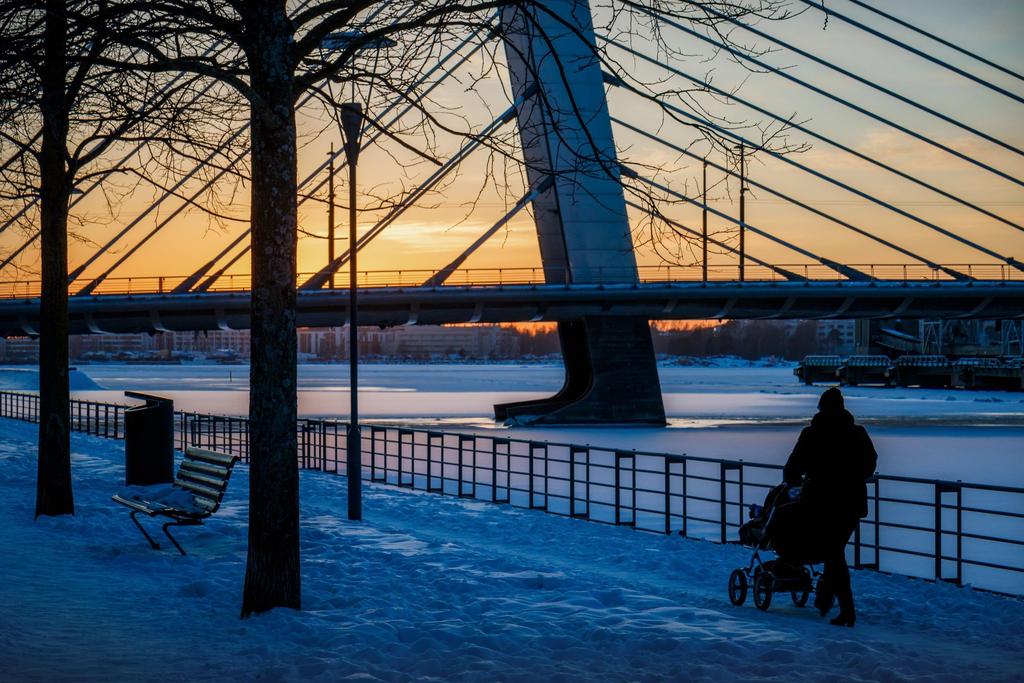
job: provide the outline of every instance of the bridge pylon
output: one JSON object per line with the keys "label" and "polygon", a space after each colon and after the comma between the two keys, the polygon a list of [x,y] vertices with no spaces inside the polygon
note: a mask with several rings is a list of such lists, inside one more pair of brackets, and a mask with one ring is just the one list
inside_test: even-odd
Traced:
{"label": "bridge pylon", "polygon": [[[503,12],[505,47],[513,94],[517,98],[530,93],[516,114],[529,186],[538,187],[553,177],[551,186],[532,201],[546,283],[588,284],[634,283],[639,280],[613,136],[588,0],[552,0],[543,11],[509,6]],[[609,313],[558,322],[560,346],[566,367],[562,390],[547,399],[495,405],[496,419],[535,424],[665,424],[665,414],[648,320]]]}

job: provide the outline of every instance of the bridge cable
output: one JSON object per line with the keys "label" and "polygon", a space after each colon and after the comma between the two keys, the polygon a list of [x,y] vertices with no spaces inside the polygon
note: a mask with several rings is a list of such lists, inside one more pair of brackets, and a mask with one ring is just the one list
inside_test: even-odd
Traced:
{"label": "bridge cable", "polygon": [[27,150],[37,143],[42,138],[42,131],[40,130],[25,146],[20,148],[16,151],[6,160],[0,164],[0,171],[5,170],[12,164],[23,156]]}
{"label": "bridge cable", "polygon": [[988,217],[1024,232],[1024,226],[960,197],[894,167],[873,157],[858,151],[824,134],[811,129],[788,118],[766,109],[746,99],[717,87],[682,70],[663,64],[655,59],[604,36],[599,36],[607,43],[653,64],[657,65],[698,85],[722,96],[731,99],[780,122],[789,127],[814,137],[858,158],[922,187],[974,210]]}
{"label": "bridge cable", "polygon": [[[85,197],[102,184],[104,179],[117,171],[112,169],[118,169],[141,151],[148,143],[142,140],[107,171],[101,172],[78,195],[73,195],[69,204],[69,210],[85,199]],[[16,213],[0,224],[0,233],[3,232],[23,216],[39,202],[38,197],[34,197],[28,202]],[[170,88],[183,76],[179,75],[154,94],[163,99],[155,102],[146,102],[147,106],[158,107],[166,100]],[[108,137],[104,140],[98,141],[94,147],[90,149],[90,153],[102,146],[112,144],[114,138]],[[213,87],[214,83],[209,83],[193,97],[194,102]],[[156,132],[166,127],[161,125]]]}
{"label": "bridge cable", "polygon": [[12,262],[27,248],[40,237],[41,233],[37,231],[27,239],[27,241],[6,257],[0,265],[0,271]]}
{"label": "bridge cable", "polygon": [[[73,196],[69,204],[70,209],[85,199],[87,195],[100,186],[105,178],[117,171],[110,170],[103,172],[90,183],[80,194]],[[34,198],[18,212],[0,225],[0,234],[22,216],[38,202],[38,198]],[[140,141],[111,168],[115,169],[120,167],[147,146],[148,141]],[[158,98],[167,95],[168,92],[180,79],[194,77],[183,72],[176,75],[153,95]],[[214,82],[210,82],[191,98],[190,104],[194,104],[216,84]],[[209,47],[201,56],[206,57],[227,49],[222,44],[218,43]],[[154,133],[164,129],[166,125],[161,125]],[[43,131],[39,131],[34,139],[41,137]],[[131,52],[134,57],[140,50],[136,49]],[[97,145],[105,144],[102,140]],[[93,146],[90,153],[97,148]],[[148,107],[152,102],[146,102]],[[303,5],[311,1],[307,0]]]}
{"label": "bridge cable", "polygon": [[[88,295],[126,261],[181,213],[196,204],[196,200],[209,188],[230,171],[231,168],[249,153],[243,152],[228,165],[222,168],[211,178],[175,209],[160,220],[149,233],[144,236],[133,245],[102,273],[76,292],[76,295]],[[106,247],[75,271],[76,276],[99,255],[106,252]],[[146,210],[140,217],[133,221],[123,230],[121,234],[128,231],[150,212]],[[173,190],[167,190],[161,201],[170,194],[178,196]]]}
{"label": "bridge cable", "polygon": [[[416,102],[420,101],[449,77],[453,72],[476,54],[487,42],[480,42],[448,69],[444,75],[432,84],[415,100],[411,102],[399,113],[382,127],[386,128],[397,122],[416,106]],[[225,256],[239,242],[236,240],[182,282],[173,292],[177,293],[189,290]],[[462,48],[483,31],[484,27],[478,27],[468,36],[419,78],[406,92],[410,92],[426,81],[450,59],[457,54]],[[345,152],[342,147],[315,169],[298,185],[300,189],[310,182],[328,166],[330,162],[338,159]],[[251,248],[247,246],[242,252],[231,260],[231,263],[216,272],[195,291],[206,291],[212,284],[214,280],[222,275],[229,266],[233,264]],[[373,122],[378,122],[388,113],[400,105],[403,99],[399,98],[376,117]],[[360,149],[366,149],[384,133],[378,132],[370,136],[363,143]],[[324,178],[306,194],[310,195],[318,192],[328,181]],[[248,236],[252,228],[247,228],[240,237]],[[308,196],[299,197],[298,204],[304,203]],[[339,168],[344,168],[347,161],[343,159]],[[492,25],[491,34],[496,29]]]}
{"label": "bridge cable", "polygon": [[941,37],[912,24],[860,0],[848,0],[848,1],[914,32],[927,37],[947,47],[984,64],[1005,74],[1023,81],[1024,76],[1012,70]]}
{"label": "bridge cable", "polygon": [[[249,152],[243,151],[228,162],[213,178],[208,181],[188,199],[144,237],[112,266],[84,287],[76,294],[89,294],[118,267],[154,236],[174,218],[190,204],[194,204],[196,199],[239,163]],[[122,230],[100,250],[72,273],[69,279],[69,283],[78,278],[86,268],[109,249],[115,243],[150,213],[171,196],[179,196],[176,191],[211,161],[220,151],[215,149],[203,160],[197,164],[169,190],[165,190],[164,194],[152,204],[139,216]],[[228,138],[224,144],[228,144],[250,128],[251,124],[247,123]],[[384,9],[382,5],[361,23],[365,25]],[[304,99],[297,104],[299,108],[314,97],[314,93],[308,93]],[[309,4],[310,0],[305,0],[296,8],[297,12]],[[201,91],[200,96],[215,84],[211,82]],[[206,53],[213,51],[218,46],[212,46]]]}
{"label": "bridge cable", "polygon": [[[770,155],[829,183],[846,190],[961,243],[1018,269],[1024,271],[1024,264],[1011,257],[1007,257],[909,212],[793,159],[788,155],[783,154],[757,144],[733,131],[709,121],[669,103],[654,99],[656,103],[664,109],[695,121],[700,125],[709,127],[728,137],[751,147],[754,151],[761,150]],[[611,84],[619,87],[623,87],[644,97],[650,96],[616,78]]]}
{"label": "bridge cable", "polygon": [[[746,61],[750,62],[770,72],[774,73],[815,93],[834,101],[960,159],[1024,188],[1024,182],[1002,171],[878,114],[794,76],[783,69],[772,66],[725,43],[715,40],[679,23],[664,15],[637,4],[631,0],[618,0],[650,16]],[[742,27],[848,76],[919,108],[924,106],[915,104],[908,98],[897,94],[825,61],[741,22],[722,15],[721,16]],[[1024,152],[984,133],[968,127],[971,132],[1019,154]],[[961,127],[963,124],[929,109],[930,113]],[[711,13],[717,12],[710,8],[704,8]],[[689,0],[684,1],[703,7]]]}
{"label": "bridge cable", "polygon": [[[214,149],[189,172],[178,180],[172,187],[168,189],[154,202],[110,239],[105,245],[95,252],[82,264],[69,274],[69,284],[74,282],[89,266],[102,256],[118,241],[159,207],[163,201],[172,196],[178,196],[177,191],[184,185],[197,173],[220,153],[220,149]],[[89,292],[109,275],[112,269],[109,269],[87,285]],[[229,136],[224,144],[229,144],[245,132],[248,127],[242,127]],[[209,181],[192,196],[196,196],[210,186]],[[143,238],[142,244],[154,235],[155,231]],[[216,177],[223,175],[229,167],[224,167]],[[245,156],[244,152],[236,156],[236,160],[240,159]],[[123,259],[114,266],[121,264]],[[129,253],[135,253],[133,248]],[[163,223],[160,228],[167,224]]]}
{"label": "bridge cable", "polygon": [[[205,280],[192,291],[201,293],[209,290],[213,285],[219,279],[239,260],[250,251],[252,245],[247,245],[234,256],[231,258],[219,269]],[[244,237],[248,236],[249,231],[245,231],[230,246],[231,249],[240,242]],[[178,291],[177,287],[172,294]]]}
{"label": "bridge cable", "polygon": [[636,180],[665,193],[704,209],[730,222],[735,223],[769,240],[800,254],[832,269],[852,280],[859,281],[867,281],[871,279],[868,275],[856,269],[818,255],[806,249],[774,235],[769,232],[727,214],[696,199],[689,197],[658,182],[640,175],[634,170],[620,163],[620,168],[623,176]]}
{"label": "bridge cable", "polygon": [[[763,38],[861,84],[891,97],[918,110],[929,114],[943,121],[1019,155],[1024,155],[1024,150],[1016,146],[924,104],[809,52],[759,29],[720,12],[712,7],[690,0],[683,0],[687,3],[700,8],[706,12],[731,23],[755,35]],[[738,57],[743,57],[762,65],[759,61],[735,52],[728,46],[715,43],[719,47],[723,47]],[[796,79],[804,86],[814,90],[814,88]],[[698,38],[708,41],[702,34],[697,34]],[[848,102],[841,101],[845,106],[852,107]],[[819,93],[824,95],[831,98],[829,93]],[[785,73],[779,74],[789,78]],[[671,21],[663,17],[663,21]],[[764,66],[774,71],[772,67]],[[628,0],[621,0],[630,4]]]}
{"label": "bridge cable", "polygon": [[412,191],[390,212],[359,238],[356,245],[350,245],[348,249],[311,277],[298,288],[301,290],[320,289],[341,266],[348,261],[352,249],[360,250],[377,236],[417,201],[435,186],[466,158],[482,145],[487,138],[514,118],[521,103],[535,94],[536,87],[531,87],[515,100],[509,108],[480,132],[470,136],[470,140],[429,177]]}
{"label": "bridge cable", "polygon": [[[841,219],[771,187],[747,177],[746,183],[783,199],[815,214],[913,259],[935,270],[940,270],[957,280],[968,281],[972,278],[960,272],[933,262],[901,246]],[[674,151],[699,161],[706,162],[710,166],[731,176],[739,176],[738,172],[716,163],[675,144],[668,142],[617,117],[611,117],[612,121],[650,140],[657,142]]]}
{"label": "bridge cable", "polygon": [[833,9],[825,6],[823,1],[817,2],[810,0],[799,0],[805,4],[821,11],[828,17],[834,17],[865,32],[875,36],[952,72],[1020,103],[1024,105],[1024,98],[982,78],[975,75],[890,36],[883,32],[866,25]]}
{"label": "bridge cable", "polygon": [[491,227],[486,230],[479,238],[451,262],[436,272],[420,286],[427,287],[437,287],[442,285],[465,261],[471,255],[482,245],[502,228],[526,206],[540,195],[549,189],[554,184],[554,176],[548,176],[533,189],[527,192],[508,212]]}
{"label": "bridge cable", "polygon": [[[682,230],[700,238],[704,237],[703,233],[687,226],[658,212],[657,215],[649,209],[627,198],[624,203],[629,206],[667,223],[675,229]],[[806,281],[807,278],[776,265],[771,264],[764,260],[745,252],[745,258],[782,276],[786,279],[792,281]],[[730,253],[737,254],[739,249],[709,235],[707,237],[708,242],[722,248]]]}

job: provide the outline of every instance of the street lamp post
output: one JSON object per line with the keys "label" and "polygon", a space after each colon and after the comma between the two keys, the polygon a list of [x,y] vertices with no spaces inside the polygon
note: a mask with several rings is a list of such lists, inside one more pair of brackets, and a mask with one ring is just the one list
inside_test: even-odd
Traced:
{"label": "street lamp post", "polygon": [[[347,455],[346,471],[348,482],[348,519],[357,521],[362,519],[361,490],[361,441],[358,411],[358,329],[357,256],[358,252],[356,198],[358,156],[362,145],[361,136],[364,118],[361,103],[349,102],[341,105],[341,126],[344,139],[344,150],[349,171],[349,311],[350,413],[349,428],[346,441]],[[321,46],[326,51],[335,52],[355,46],[355,50],[379,50],[395,46],[396,42],[388,37],[369,38],[365,32],[356,30],[335,32],[324,37]],[[313,67],[325,64],[323,60],[312,60]],[[343,82],[336,74],[331,80]],[[330,212],[333,217],[333,192]],[[333,178],[333,153],[331,174]],[[331,282],[333,288],[334,280],[332,273]]]}
{"label": "street lamp post", "polygon": [[707,211],[707,174],[708,162],[706,156],[703,161],[702,196],[702,282],[707,283],[708,278],[708,234]]}
{"label": "street lamp post", "polygon": [[[333,263],[335,258],[335,231],[336,227],[335,220],[335,170],[334,161],[335,155],[333,142],[329,154],[329,174],[328,223],[328,264]],[[335,289],[335,276],[332,271],[330,278],[330,288]]]}
{"label": "street lamp post", "polygon": [[746,229],[745,214],[745,196],[747,192],[746,181],[746,169],[745,146],[742,144],[738,145],[739,157],[740,188],[739,195],[739,281],[745,281],[745,233]]}
{"label": "street lamp post", "polygon": [[357,521],[362,519],[361,492],[361,441],[358,412],[358,371],[357,256],[358,252],[356,203],[357,169],[360,148],[363,117],[361,103],[349,102],[341,106],[341,120],[344,137],[344,146],[349,172],[349,317],[350,417],[347,439],[348,519]]}

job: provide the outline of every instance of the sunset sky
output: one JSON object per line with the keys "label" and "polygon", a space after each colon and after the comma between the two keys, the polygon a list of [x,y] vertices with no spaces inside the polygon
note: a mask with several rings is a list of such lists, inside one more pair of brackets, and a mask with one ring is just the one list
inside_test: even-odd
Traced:
{"label": "sunset sky", "polygon": [[[741,96],[965,198],[1018,223],[1024,223],[1024,190],[775,76],[742,70],[691,37],[668,28],[665,35],[693,57],[674,65],[699,77],[711,71],[717,86]],[[785,22],[760,24],[761,29],[1019,147],[1024,147],[1024,106],[833,19],[825,26],[822,13],[812,10]],[[497,161],[493,171],[502,183],[488,182],[488,156],[479,152],[460,167],[458,177],[402,217],[360,255],[360,270],[430,270],[444,266],[498,219],[525,192],[518,166]],[[882,171],[795,130],[789,140],[812,147],[793,158],[1001,253],[1024,260],[1024,233]],[[993,259],[759,153],[749,165],[749,176],[941,263],[993,263]],[[1021,73],[1024,69],[1024,4],[1014,0],[908,0],[883,6],[898,16]],[[791,67],[791,73],[1017,177],[1024,178],[1024,159],[781,49],[763,58],[773,65]],[[747,222],[822,255],[849,264],[912,262],[904,256],[756,190],[748,197]],[[113,276],[187,275],[229,243],[245,226],[240,222],[214,222],[197,210],[189,210],[117,270]],[[403,169],[414,157],[391,141],[363,153],[360,166],[361,205],[412,187],[433,169],[424,162]],[[468,260],[465,268],[528,268],[540,265],[532,217],[526,210]],[[692,196],[699,194],[700,165],[616,126],[616,141],[623,161],[662,165],[661,181]],[[114,219],[98,194],[75,207],[82,235],[100,244],[140,213],[159,192],[144,185],[117,205]],[[508,106],[507,83],[495,77],[467,93],[465,78],[437,90],[437,103],[456,108],[479,129]],[[1022,83],[842,1],[832,0],[831,6],[1012,91],[1024,92]],[[685,148],[695,141],[692,130],[666,121],[653,104],[612,88],[609,92],[611,114]],[[330,145],[341,146],[336,126],[324,128],[322,112],[310,108],[301,113],[300,179],[323,160]],[[805,264],[808,259],[751,234],[747,252],[774,264]],[[299,271],[310,272],[326,263],[326,240],[303,236],[299,242]],[[741,106],[703,95],[700,100],[708,109],[737,123],[756,123],[766,118]],[[309,201],[300,206],[301,229],[317,235],[326,234],[327,211],[324,203]],[[248,188],[223,186],[221,194],[229,214],[244,220],[248,211]],[[730,215],[738,215],[736,183],[712,188],[713,206]],[[666,75],[613,50],[611,54],[631,73],[651,81]],[[175,199],[150,216],[119,246],[122,251],[178,205]],[[24,271],[5,270],[0,280],[31,279],[38,266],[36,251],[19,260]],[[700,228],[700,209],[673,205],[663,210],[691,228]],[[727,241],[736,239],[735,225],[712,215],[710,229]],[[70,267],[77,267],[95,248],[79,240],[71,245]],[[25,238],[11,229],[0,237],[0,252],[7,254]],[[491,57],[481,52],[462,69],[467,74],[486,68]],[[455,149],[456,139],[440,138],[435,154],[444,159]],[[646,244],[637,250],[642,265],[662,262]],[[107,255],[88,270],[86,279],[103,271],[118,255]],[[667,243],[662,251],[676,253],[681,263],[693,263],[691,253]],[[736,30],[734,40],[769,47],[763,40]],[[365,230],[384,214],[364,211],[360,223]],[[339,174],[339,204],[348,196],[343,174]],[[248,259],[243,257],[230,272],[248,273]],[[339,235],[345,233],[347,212],[338,210]],[[735,263],[734,256],[714,255],[712,264]],[[702,156],[707,148],[698,141],[691,150]],[[719,183],[722,174],[710,171],[711,183]]]}

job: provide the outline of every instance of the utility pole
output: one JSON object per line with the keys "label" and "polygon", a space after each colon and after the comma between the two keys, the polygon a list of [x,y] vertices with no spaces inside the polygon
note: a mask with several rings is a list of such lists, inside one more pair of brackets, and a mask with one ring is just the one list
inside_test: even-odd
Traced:
{"label": "utility pole", "polygon": [[[335,184],[334,147],[332,143],[329,155],[329,191],[328,214],[328,264],[333,263],[335,258]],[[330,288],[335,289],[335,275],[332,269],[330,280]]]}
{"label": "utility pole", "polygon": [[708,278],[708,249],[707,198],[707,172],[708,164],[706,156],[703,161],[702,207],[702,281],[707,284]]}
{"label": "utility pole", "polygon": [[743,282],[745,278],[744,266],[745,262],[745,195],[747,190],[746,185],[745,154],[745,146],[741,143],[739,147],[740,181],[740,196],[739,200],[740,204],[739,247],[739,281]]}
{"label": "utility pole", "polygon": [[363,117],[361,103],[351,102],[342,105],[341,120],[344,136],[344,145],[349,171],[349,322],[350,406],[350,419],[346,445],[347,452],[348,518],[354,521],[361,520],[361,441],[358,411],[358,370],[357,257],[358,253],[356,199],[358,157],[360,152]]}

